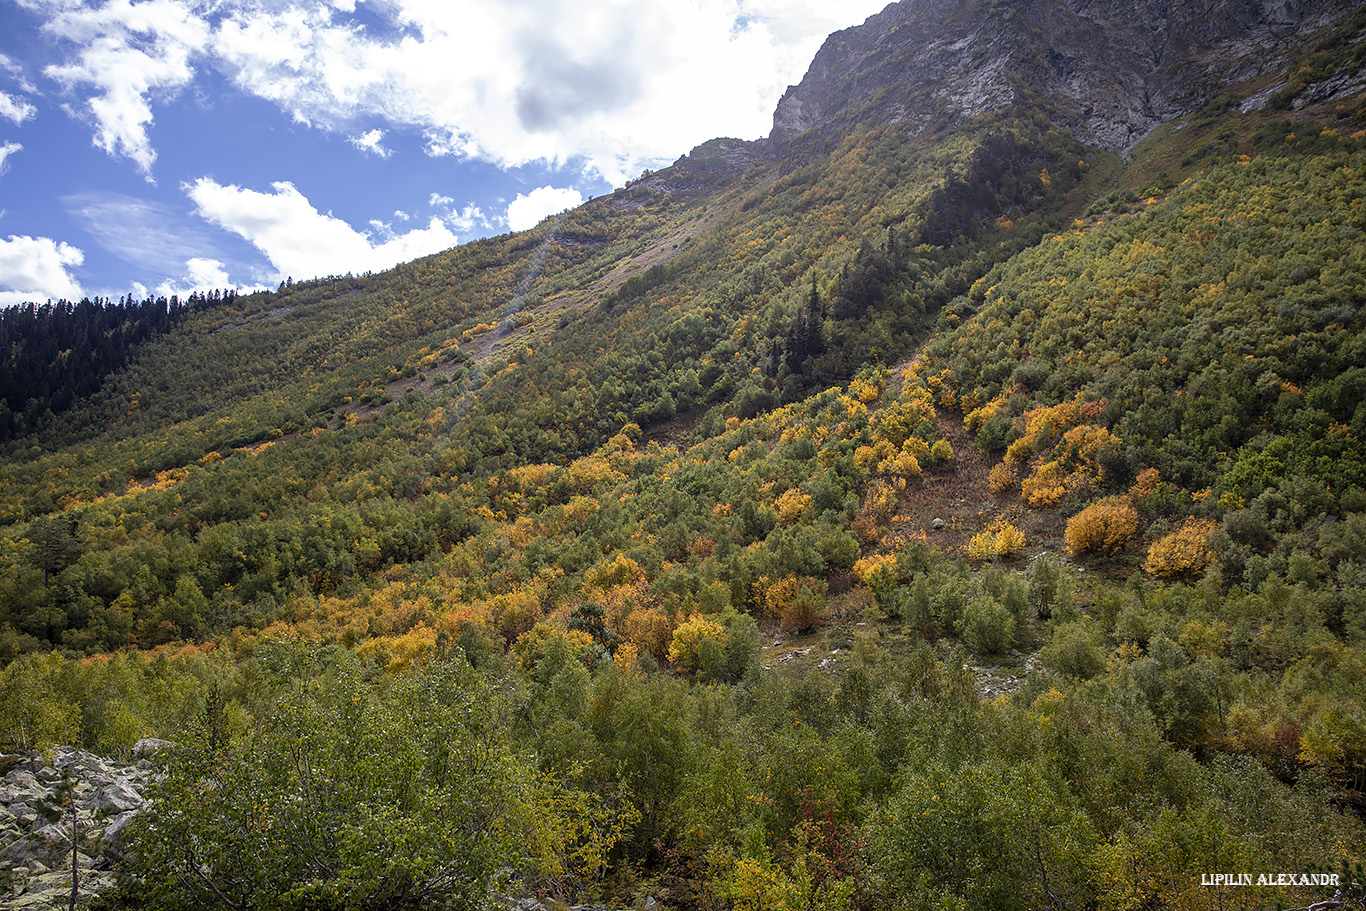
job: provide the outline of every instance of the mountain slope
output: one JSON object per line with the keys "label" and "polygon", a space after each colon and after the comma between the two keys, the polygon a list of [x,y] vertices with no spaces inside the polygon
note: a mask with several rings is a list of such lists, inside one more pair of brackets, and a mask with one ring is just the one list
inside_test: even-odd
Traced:
{"label": "mountain slope", "polygon": [[[7,450],[0,481],[0,688],[0,735],[25,744],[77,740],[112,751],[149,732],[190,743],[164,804],[210,857],[238,857],[258,806],[273,833],[306,831],[290,808],[315,799],[329,826],[373,847],[392,832],[348,808],[390,805],[395,834],[448,831],[443,800],[497,815],[498,793],[535,838],[497,842],[478,876],[510,875],[525,893],[657,896],[671,907],[1189,907],[1208,898],[1201,870],[1302,869],[1360,857],[1366,753],[1366,460],[1364,456],[1366,123],[1359,80],[1366,17],[1344,4],[1152,3],[1112,11],[1093,4],[901,3],[831,40],[780,105],[768,140],[713,140],[663,170],[543,224],[375,274],[306,281],[186,317],[89,399]],[[280,861],[241,888],[297,888],[300,903],[355,883],[452,883],[436,855],[392,853],[401,869],[371,875],[320,831],[302,853],[262,843]],[[501,756],[490,799],[446,774],[479,756]],[[142,868],[145,901],[191,902],[164,870]],[[411,731],[398,782],[377,750],[391,728]],[[313,787],[292,746],[301,736],[330,773]],[[1308,888],[1245,893],[1261,905],[1325,897]],[[198,800],[211,776],[232,800]],[[326,719],[343,719],[354,738],[329,738]],[[146,857],[175,855],[154,833]]]}
{"label": "mountain slope", "polygon": [[[1143,2],[1130,4],[998,2],[971,4],[944,1],[894,4],[862,26],[831,35],[816,57],[806,77],[784,95],[775,112],[772,139],[781,144],[808,130],[872,115],[885,122],[896,123],[910,136],[947,123],[960,123],[1028,98],[1043,104],[1055,124],[1090,145],[1113,152],[1128,152],[1157,125],[1194,111],[1229,87],[1274,76],[1353,11],[1352,4],[1337,2],[1269,2],[1246,0],[1212,3]],[[1336,83],[1317,79],[1316,102],[1361,91],[1355,66]]]}

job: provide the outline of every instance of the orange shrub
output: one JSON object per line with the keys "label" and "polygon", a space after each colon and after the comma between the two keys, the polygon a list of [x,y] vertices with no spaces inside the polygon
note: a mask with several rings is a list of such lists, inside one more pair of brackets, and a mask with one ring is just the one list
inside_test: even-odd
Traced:
{"label": "orange shrub", "polygon": [[1068,521],[1064,536],[1069,552],[1079,554],[1091,552],[1100,553],[1116,553],[1137,533],[1139,518],[1137,512],[1127,498],[1122,496],[1111,496],[1103,499],[1079,512]]}
{"label": "orange shrub", "polygon": [[806,632],[818,626],[824,621],[826,615],[825,598],[808,588],[802,588],[785,606],[781,615],[781,627],[784,631]]}
{"label": "orange shrub", "polygon": [[1138,500],[1152,495],[1161,481],[1159,469],[1148,467],[1139,472],[1135,481],[1130,490],[1130,494]]}
{"label": "orange shrub", "polygon": [[1022,483],[1022,499],[1032,507],[1043,508],[1054,506],[1070,492],[1069,479],[1066,471],[1060,461],[1049,461],[1037,467]]}
{"label": "orange shrub", "polygon": [[1217,524],[1211,519],[1189,518],[1178,530],[1155,541],[1150,547],[1144,566],[1145,571],[1155,576],[1172,577],[1192,577],[1204,571],[1217,557],[1212,535]]}
{"label": "orange shrub", "polygon": [[627,616],[621,630],[627,642],[635,647],[639,653],[649,654],[662,661],[666,656],[669,644],[673,634],[673,624],[665,614],[657,608],[652,607],[633,611]]}
{"label": "orange shrub", "polygon": [[989,475],[989,486],[992,493],[996,495],[1001,495],[1011,490],[1018,481],[1018,470],[1015,463],[1003,460],[991,469]]}

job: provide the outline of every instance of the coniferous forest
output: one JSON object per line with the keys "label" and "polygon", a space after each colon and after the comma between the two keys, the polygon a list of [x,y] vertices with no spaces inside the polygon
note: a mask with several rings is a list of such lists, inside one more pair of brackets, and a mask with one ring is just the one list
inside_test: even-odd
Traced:
{"label": "coniferous forest", "polygon": [[[1121,156],[1086,145],[1056,125],[1046,100],[1023,90],[1008,109],[973,119],[937,118],[915,135],[854,108],[839,129],[816,129],[781,154],[737,159],[722,141],[528,231],[474,242],[382,273],[291,282],[270,293],[20,307],[0,316],[8,357],[0,371],[0,745],[10,754],[69,745],[120,758],[147,736],[171,741],[103,908],[486,908],[518,898],[681,910],[1363,908],[1366,816],[1366,104],[1297,94],[1335,74],[1358,73],[1366,18],[1358,13],[1314,38],[1263,108],[1239,104],[1265,85],[1232,85]],[[1205,873],[1335,873],[1339,884],[1211,889]]]}

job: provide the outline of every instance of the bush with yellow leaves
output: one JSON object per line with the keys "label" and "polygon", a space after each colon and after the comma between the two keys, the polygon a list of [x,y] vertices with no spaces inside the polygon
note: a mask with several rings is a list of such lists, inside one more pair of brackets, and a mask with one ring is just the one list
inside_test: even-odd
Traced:
{"label": "bush with yellow leaves", "polygon": [[674,631],[668,650],[669,661],[675,666],[690,673],[695,673],[705,664],[719,663],[717,656],[723,654],[727,645],[725,631],[721,624],[696,614],[678,626]]}
{"label": "bush with yellow leaves", "polygon": [[1143,569],[1151,575],[1166,577],[1193,577],[1203,572],[1218,556],[1213,539],[1216,523],[1211,519],[1190,518],[1177,530],[1154,541],[1150,547]]}
{"label": "bush with yellow leaves", "polygon": [[1089,506],[1069,519],[1064,536],[1068,551],[1073,554],[1094,553],[1113,554],[1122,549],[1138,530],[1139,515],[1126,496],[1110,496]]}
{"label": "bush with yellow leaves", "polygon": [[778,621],[785,630],[803,630],[811,629],[824,619],[827,584],[825,580],[794,574],[789,574],[779,580],[771,582],[764,578],[755,584],[761,587],[761,614],[764,619]]}
{"label": "bush with yellow leaves", "polygon": [[868,555],[858,560],[853,567],[853,571],[857,578],[874,591],[888,590],[903,581],[898,570],[896,554],[890,553]]}
{"label": "bush with yellow leaves", "polygon": [[802,519],[811,510],[812,498],[798,489],[791,488],[778,497],[774,505],[774,509],[781,524],[790,525]]}
{"label": "bush with yellow leaves", "polygon": [[989,486],[992,493],[998,496],[1009,492],[1019,480],[1019,472],[1016,463],[1003,461],[993,466],[989,473]]}
{"label": "bush with yellow leaves", "polygon": [[1021,552],[1025,543],[1025,537],[1014,525],[998,517],[990,524],[986,530],[972,537],[968,545],[968,557],[973,560],[984,560],[1014,556]]}
{"label": "bush with yellow leaves", "polygon": [[1055,505],[1070,493],[1075,491],[1076,484],[1071,483],[1067,472],[1061,462],[1055,460],[1046,462],[1038,466],[1022,483],[1022,499],[1034,508],[1047,508]]}

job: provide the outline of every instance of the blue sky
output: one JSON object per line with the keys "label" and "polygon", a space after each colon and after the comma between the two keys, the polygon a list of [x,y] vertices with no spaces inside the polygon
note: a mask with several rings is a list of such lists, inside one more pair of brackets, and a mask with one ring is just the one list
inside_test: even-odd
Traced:
{"label": "blue sky", "polygon": [[862,22],[883,0],[0,0],[0,305],[90,296],[163,295],[217,287],[272,287],[284,279],[377,270],[472,239],[524,228],[673,160],[713,136],[766,136],[774,106],[788,84],[798,81],[827,33]]}

